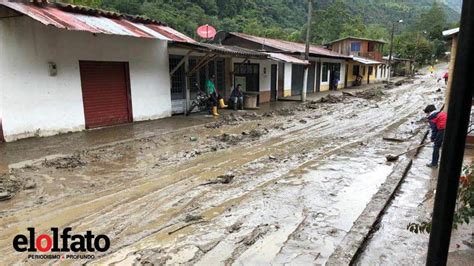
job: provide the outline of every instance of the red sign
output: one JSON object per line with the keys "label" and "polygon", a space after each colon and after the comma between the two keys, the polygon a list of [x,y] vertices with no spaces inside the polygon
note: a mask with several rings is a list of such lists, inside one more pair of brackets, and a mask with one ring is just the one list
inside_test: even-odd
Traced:
{"label": "red sign", "polygon": [[205,25],[198,27],[197,32],[197,33],[201,38],[208,39],[213,39],[216,34],[216,29],[213,27],[207,24]]}

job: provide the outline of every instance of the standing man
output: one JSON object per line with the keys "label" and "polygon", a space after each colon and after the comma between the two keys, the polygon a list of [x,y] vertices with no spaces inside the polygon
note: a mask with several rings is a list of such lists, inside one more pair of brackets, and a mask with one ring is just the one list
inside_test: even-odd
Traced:
{"label": "standing man", "polygon": [[440,153],[440,149],[442,145],[444,137],[444,131],[446,126],[447,116],[446,112],[441,111],[437,111],[435,105],[429,105],[423,110],[427,114],[431,130],[431,140],[434,144],[433,149],[432,159],[431,163],[427,164],[428,167],[434,168],[438,167],[439,157]]}
{"label": "standing man", "polygon": [[218,101],[220,104],[220,108],[226,108],[228,107],[224,102],[223,98],[219,95],[215,85],[215,75],[212,75],[211,78],[206,81],[206,87],[208,95],[209,95],[212,107],[211,112],[214,116],[218,116],[217,107]]}

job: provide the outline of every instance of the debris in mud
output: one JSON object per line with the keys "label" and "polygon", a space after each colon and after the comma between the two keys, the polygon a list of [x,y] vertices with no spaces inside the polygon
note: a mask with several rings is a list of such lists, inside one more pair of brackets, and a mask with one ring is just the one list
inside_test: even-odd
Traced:
{"label": "debris in mud", "polygon": [[380,89],[382,88],[373,88],[375,89],[371,89],[357,92],[353,93],[349,92],[343,92],[343,95],[353,97],[362,98],[368,100],[379,100],[386,94]]}
{"label": "debris in mud", "polygon": [[268,112],[267,112],[262,115],[264,117],[274,117],[275,115],[276,114],[272,111]]}
{"label": "debris in mud", "polygon": [[271,160],[276,160],[278,159],[274,156],[270,155],[268,158]]}
{"label": "debris in mud", "polygon": [[36,188],[36,183],[32,180],[31,179],[27,181],[24,186],[24,189],[27,190]]}
{"label": "debris in mud", "polygon": [[268,232],[269,230],[270,229],[268,224],[263,224],[258,226],[250,233],[250,234],[246,236],[241,240],[237,243],[242,243],[247,246],[251,246],[252,245],[260,238]]}
{"label": "debris in mud", "polygon": [[299,122],[303,124],[306,124],[308,122],[304,119],[301,119]]}
{"label": "debris in mud", "polygon": [[157,249],[152,249],[140,250],[135,253],[136,259],[139,263],[139,264],[148,266],[157,265],[165,265],[167,261],[172,259],[172,257],[168,255],[164,256],[164,250],[161,248],[155,248]]}
{"label": "debris in mud", "polygon": [[190,139],[190,141],[194,141],[193,142],[198,140],[198,138],[194,136],[191,136]]}
{"label": "debris in mud", "polygon": [[6,175],[1,175],[0,178],[0,201],[3,201],[8,200],[14,197],[19,190],[20,190],[21,186],[20,182],[17,180],[15,180],[10,177]]}
{"label": "debris in mud", "polygon": [[248,119],[258,119],[261,117],[255,112],[248,112],[244,114],[241,116]]}
{"label": "debris in mud", "polygon": [[232,134],[224,133],[221,135],[216,137],[217,139],[221,141],[229,144],[234,145],[238,144],[243,138],[246,134],[239,135],[235,134]]}
{"label": "debris in mud", "polygon": [[201,184],[201,186],[215,184],[230,184],[234,178],[235,176],[231,174],[225,174],[227,175],[223,175],[219,176],[214,180]]}
{"label": "debris in mud", "polygon": [[195,215],[189,214],[184,218],[184,222],[188,223],[194,221],[202,220],[204,218],[200,215]]}
{"label": "debris in mud", "polygon": [[397,142],[402,142],[406,141],[406,139],[402,139],[393,137],[383,137],[383,140]]}
{"label": "debris in mud", "polygon": [[42,164],[42,166],[47,167],[59,169],[71,169],[81,167],[87,165],[84,161],[80,159],[80,156],[76,155],[75,156],[65,157],[52,160],[45,160]]}
{"label": "debris in mud", "polygon": [[330,94],[326,96],[321,98],[319,101],[321,103],[339,103],[343,101],[343,96],[335,96]]}
{"label": "debris in mud", "polygon": [[295,113],[292,109],[288,108],[281,108],[276,111],[277,114],[281,116],[290,116],[295,115]]}
{"label": "debris in mud", "polygon": [[252,138],[258,138],[264,135],[268,134],[269,130],[265,128],[263,129],[254,129],[250,131],[249,136]]}
{"label": "debris in mud", "polygon": [[241,228],[243,224],[243,222],[242,221],[238,221],[234,223],[234,224],[227,228],[227,232],[229,233],[233,233],[239,231]]}
{"label": "debris in mud", "polygon": [[395,81],[395,86],[399,86],[403,85],[403,81],[397,81],[396,83]]}

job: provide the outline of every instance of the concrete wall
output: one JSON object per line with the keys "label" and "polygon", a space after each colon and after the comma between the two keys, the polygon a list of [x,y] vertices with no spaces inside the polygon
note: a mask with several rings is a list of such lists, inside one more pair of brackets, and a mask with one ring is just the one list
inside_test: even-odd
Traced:
{"label": "concrete wall", "polygon": [[[110,61],[129,62],[133,119],[135,121],[160,118],[171,115],[170,84],[168,64],[167,43],[163,41],[104,35],[95,35],[85,32],[73,32],[45,26],[25,16],[0,20],[0,45],[1,49],[0,72],[0,80],[2,80],[1,107],[4,133],[7,141],[33,136],[45,136],[63,132],[83,130],[85,125],[79,65],[79,60]],[[54,62],[59,70],[56,76],[49,76],[48,62]]]}
{"label": "concrete wall", "polygon": [[[261,103],[269,102],[271,94],[271,65],[278,63],[270,60],[266,60],[250,59],[250,64],[259,64],[259,76],[260,102]],[[240,63],[244,61],[244,58],[232,58],[231,62],[232,62],[230,71],[233,73],[234,71],[234,63]]]}
{"label": "concrete wall", "polygon": [[284,72],[284,86],[283,97],[286,97],[291,96],[292,78],[292,64],[290,63],[285,63]]}

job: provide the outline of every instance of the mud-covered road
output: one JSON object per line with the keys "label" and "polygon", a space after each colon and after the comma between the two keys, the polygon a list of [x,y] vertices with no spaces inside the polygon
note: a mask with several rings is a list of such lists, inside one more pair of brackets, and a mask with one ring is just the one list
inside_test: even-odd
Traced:
{"label": "mud-covered road", "polygon": [[[48,160],[12,171],[10,183],[22,189],[12,199],[0,202],[0,253],[5,264],[23,262],[36,263],[52,263],[48,260],[28,261],[26,255],[20,255],[12,249],[12,238],[19,233],[27,234],[26,227],[35,227],[37,232],[48,232],[51,227],[72,227],[74,232],[82,233],[90,229],[95,234],[106,234],[111,240],[110,249],[104,253],[94,253],[95,259],[75,260],[68,262],[97,264],[114,263],[194,264],[203,265],[228,264],[247,265],[324,263],[334,250],[395,165],[386,162],[385,155],[404,151],[415,140],[414,136],[427,125],[421,120],[423,107],[429,103],[441,103],[444,90],[435,78],[426,75],[392,88],[385,88],[382,84],[371,92],[327,98],[325,103],[308,102],[259,114],[249,111],[226,115],[205,125],[179,130],[173,133],[80,152],[70,156]],[[385,141],[382,137],[394,137],[405,141],[399,142]]]}

